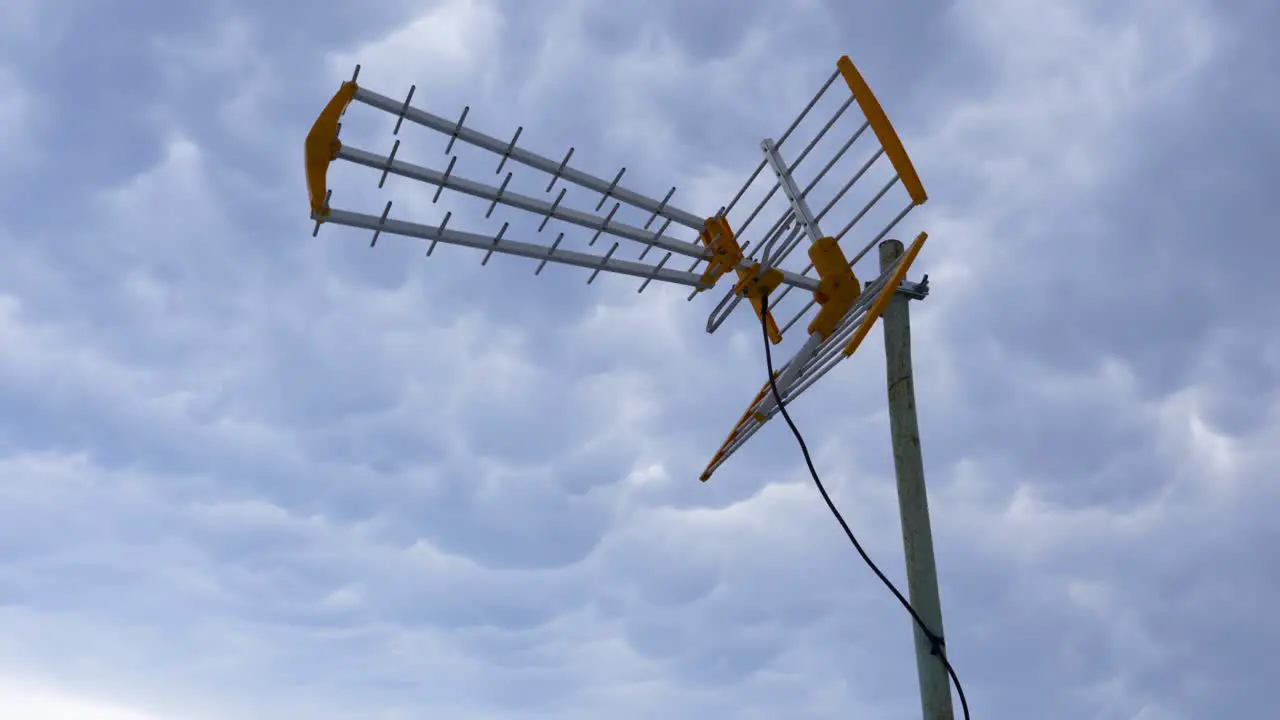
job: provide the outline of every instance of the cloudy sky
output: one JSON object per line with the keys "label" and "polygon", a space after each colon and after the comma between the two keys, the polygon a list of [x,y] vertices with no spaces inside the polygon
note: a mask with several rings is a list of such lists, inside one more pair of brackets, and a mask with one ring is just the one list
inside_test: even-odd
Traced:
{"label": "cloudy sky", "polygon": [[[934,295],[913,307],[918,397],[949,648],[977,718],[1183,719],[1274,716],[1276,621],[1280,432],[1280,292],[1270,288],[1280,114],[1275,2],[976,0],[852,4],[828,0],[538,0],[313,1],[2,0],[0,25],[0,715],[25,720],[201,720],[219,718],[918,718],[909,618],[858,561],[815,493],[785,426],[775,422],[704,486],[696,475],[765,375],[756,324],[737,316],[713,337],[702,331],[710,301],[607,277],[587,287],[576,270],[534,276],[525,261],[441,250],[427,260],[416,242],[328,228],[312,239],[302,174],[301,142],[317,112],[358,61],[368,87],[398,97],[416,82],[416,104],[503,135],[525,125],[524,143],[553,156],[574,144],[581,167],[606,176],[623,164],[637,187],[661,195],[674,181],[688,205],[711,211],[757,162],[759,138],[778,133],[845,52],[859,65],[895,120],[932,196],[915,221],[933,236],[917,267],[931,276]],[[903,580],[878,330],[866,348],[793,407],[836,502],[893,579]],[[382,209],[370,190],[345,196],[366,213]]]}

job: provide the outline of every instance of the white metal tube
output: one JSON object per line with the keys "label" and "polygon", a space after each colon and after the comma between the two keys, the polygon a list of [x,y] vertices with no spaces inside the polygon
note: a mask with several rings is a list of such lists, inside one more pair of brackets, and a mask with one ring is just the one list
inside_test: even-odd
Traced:
{"label": "white metal tube", "polygon": [[382,221],[380,216],[333,209],[325,219],[325,223],[372,230],[381,226],[381,233],[415,238],[499,253],[547,261],[594,270],[598,268],[609,272],[641,278],[652,278],[656,280],[703,289],[707,287],[696,274],[657,268],[646,264],[609,258],[603,259],[598,255],[566,250],[554,252],[542,245],[494,238],[490,236],[449,229],[441,227],[389,219]]}
{"label": "white metal tube", "polygon": [[[659,214],[691,229],[701,230],[706,219],[670,205],[662,207],[659,200],[623,188],[590,174],[565,166],[558,162],[521,148],[512,146],[508,155],[511,160],[550,174],[556,174],[568,181],[588,189],[610,196],[635,207]],[[402,102],[361,87],[356,92],[353,99],[423,126],[451,136],[482,149],[501,155],[508,151],[508,142],[462,126],[461,124],[413,107],[405,107]]]}

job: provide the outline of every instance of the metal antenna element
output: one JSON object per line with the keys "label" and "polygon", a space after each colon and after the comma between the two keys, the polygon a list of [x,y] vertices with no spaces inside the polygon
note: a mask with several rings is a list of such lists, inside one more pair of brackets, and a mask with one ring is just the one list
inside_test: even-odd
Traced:
{"label": "metal antenna element", "polygon": [[[414,88],[395,99],[358,85],[358,72],[342,85],[318,117],[305,143],[305,163],[312,221],[371,232],[370,246],[391,235],[426,242],[429,256],[438,243],[479,251],[482,266],[495,255],[533,260],[535,276],[549,264],[582,268],[589,284],[602,274],[637,278],[639,293],[654,283],[688,287],[691,299],[733,275],[707,319],[706,330],[714,334],[745,300],[755,309],[754,323],[764,322],[771,344],[790,342],[792,327],[807,318],[804,332],[775,379],[783,404],[789,404],[855,351],[895,295],[923,299],[929,287],[904,280],[927,237],[922,231],[898,261],[864,285],[853,271],[861,258],[928,199],[922,183],[886,114],[851,61],[845,57],[777,140],[764,139],[744,185],[711,214],[680,207],[674,186],[658,197],[630,187],[625,167],[607,179],[579,168],[572,147],[561,157],[544,156],[521,145],[525,126],[498,136],[482,132],[469,107],[447,117],[413,106]],[[369,173],[369,186],[399,188],[394,213],[389,199],[379,213],[331,207],[331,174],[340,164],[354,174]],[[340,141],[341,118],[352,103],[383,113],[395,139],[387,155]],[[766,382],[700,476],[704,481],[780,410]],[[417,162],[411,152],[413,127],[435,135],[444,146],[445,161],[438,154]],[[430,213],[443,196],[446,213],[438,223],[406,216],[416,207]],[[485,182],[466,171],[471,161],[488,157]],[[791,259],[801,243],[808,246],[804,265]],[[423,185],[420,204],[402,193]],[[804,299],[788,308],[787,297],[798,288]],[[463,209],[463,202],[479,202],[474,212]],[[553,220],[559,224],[554,233],[542,233]],[[775,322],[773,312],[786,313],[783,323]]]}

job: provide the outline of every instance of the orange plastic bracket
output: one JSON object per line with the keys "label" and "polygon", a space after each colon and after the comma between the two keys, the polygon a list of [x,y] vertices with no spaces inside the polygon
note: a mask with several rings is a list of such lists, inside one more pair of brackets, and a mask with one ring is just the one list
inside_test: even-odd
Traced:
{"label": "orange plastic bracket", "polygon": [[833,237],[822,237],[809,248],[809,256],[819,277],[819,287],[814,293],[815,300],[820,306],[820,310],[808,327],[809,334],[818,333],[824,340],[830,336],[861,293],[860,284],[845,255]]}
{"label": "orange plastic bracket", "polygon": [[305,167],[312,217],[316,219],[327,217],[329,210],[326,202],[327,188],[327,171],[330,164],[337,156],[342,146],[338,138],[339,120],[358,89],[355,82],[348,81],[343,84],[319,115],[305,139]]}
{"label": "orange plastic bracket", "polygon": [[711,252],[707,266],[701,278],[706,285],[713,285],[725,274],[736,267],[743,259],[744,255],[726,218],[719,216],[714,216],[706,219],[705,228],[699,235],[699,239]]}
{"label": "orange plastic bracket", "polygon": [[850,356],[856,351],[877,319],[881,316],[904,279],[908,270],[915,259],[927,238],[927,233],[923,232],[918,235],[899,262],[894,273],[884,286],[868,311],[861,324],[843,351],[844,356]]}
{"label": "orange plastic bracket", "polygon": [[764,296],[777,288],[783,280],[783,273],[774,267],[761,272],[759,262],[748,268],[737,268],[738,282],[733,289],[734,293],[748,299],[755,311],[757,316],[765,322],[769,339],[774,345],[782,342],[782,335],[771,313],[764,313]]}
{"label": "orange plastic bracket", "polygon": [[847,56],[842,56],[837,63],[837,67],[893,166],[912,200],[917,206],[927,201],[927,195],[918,174],[911,161],[898,135],[891,124],[886,114],[865,80]]}

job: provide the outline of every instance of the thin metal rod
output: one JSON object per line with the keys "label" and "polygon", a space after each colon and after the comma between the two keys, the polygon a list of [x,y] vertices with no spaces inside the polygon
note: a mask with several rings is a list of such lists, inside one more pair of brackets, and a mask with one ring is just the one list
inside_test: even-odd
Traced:
{"label": "thin metal rod", "polygon": [[821,140],[834,124],[844,113],[854,101],[852,94],[837,111],[810,141],[796,159],[787,168],[788,172],[793,172],[812,150]]}
{"label": "thin metal rod", "polygon": [[481,265],[486,266],[493,253],[495,248],[499,246],[505,233],[509,226],[509,223],[504,223],[493,240],[493,247],[488,250],[482,260]]}
{"label": "thin metal rod", "polygon": [[557,167],[557,168],[547,186],[546,192],[550,192],[556,181],[559,180],[568,162],[576,149],[574,147],[570,147],[565,156]]}
{"label": "thin metal rod", "polygon": [[911,202],[892,220],[862,249],[854,257],[850,262],[851,266],[859,261],[867,252],[884,238],[915,206],[914,202]]}
{"label": "thin metal rod", "polygon": [[394,162],[401,141],[397,138],[394,143],[391,151],[387,158],[387,164],[384,168],[379,180],[378,187],[379,189],[383,188],[386,180],[388,176],[390,164]]}
{"label": "thin metal rod", "polygon": [[825,93],[840,74],[837,69],[827,80],[783,134],[776,144],[777,146],[781,146],[789,137],[816,104],[821,97]]}
{"label": "thin metal rod", "polygon": [[673,185],[666,195],[661,201],[658,207],[653,212],[648,220],[643,227],[643,229],[647,230],[657,218],[659,214],[666,206],[676,191],[676,187]]}
{"label": "thin metal rod", "polygon": [[896,174],[864,207],[861,211],[854,216],[834,238],[838,241],[843,238],[890,189],[900,180]]}
{"label": "thin metal rod", "polygon": [[370,244],[370,248],[375,247],[383,226],[392,207],[392,201],[388,200],[384,209],[381,215],[379,224],[375,229]]}
{"label": "thin metal rod", "polygon": [[638,259],[643,260],[650,250],[655,247],[657,242],[663,235],[666,230],[672,222],[668,217],[664,222],[649,240],[645,241],[646,245],[645,249],[642,251]]}
{"label": "thin metal rod", "polygon": [[404,119],[404,113],[409,107],[416,89],[416,85],[411,85],[400,111],[398,114],[396,124],[393,130],[393,135],[398,135],[399,132]]}
{"label": "thin metal rod", "polygon": [[451,217],[451,211],[447,211],[442,221],[440,226],[438,226],[429,246],[426,255],[430,257],[440,240],[442,235],[446,230],[448,224]]}
{"label": "thin metal rod", "polygon": [[874,164],[884,153],[884,149],[880,148],[876,152],[840,190],[827,204],[818,215],[819,219],[825,216],[836,204]]}
{"label": "thin metal rod", "polygon": [[804,189],[802,194],[807,195],[847,152],[865,131],[869,126],[869,122],[865,122],[859,129],[841,148],[828,162],[824,167],[809,183]]}
{"label": "thin metal rod", "polygon": [[608,231],[610,223],[620,207],[621,202],[615,202],[614,206],[603,220],[601,224],[592,238],[589,242],[587,246],[594,246],[601,234]]}
{"label": "thin metal rod", "polygon": [[726,214],[732,211],[736,204],[741,198],[749,187],[763,170],[767,164],[767,160],[762,160],[761,162],[751,174],[747,180],[740,188],[726,208]]}
{"label": "thin metal rod", "polygon": [[538,232],[542,231],[550,220],[555,215],[555,211],[564,197],[567,191],[567,188],[561,188],[559,193],[549,208],[538,228]]}
{"label": "thin metal rod", "polygon": [[[620,180],[626,172],[626,168],[622,167],[613,180],[605,190],[602,197],[595,208],[597,212],[602,208],[604,204],[614,193]],[[655,215],[660,213],[665,207],[665,202],[654,208]]]}
{"label": "thin metal rod", "polygon": [[768,232],[764,243],[759,246],[758,253],[752,253],[757,256],[762,268],[779,264],[781,259],[785,259],[785,254],[780,258],[775,255],[771,255],[771,251],[779,238],[790,229],[795,219],[794,211],[789,210],[781,215]]}
{"label": "thin metal rod", "polygon": [[714,333],[727,318],[731,315],[733,311],[744,299],[742,295],[734,293],[731,288],[721,299],[709,315],[706,326],[706,333]]}
{"label": "thin metal rod", "polygon": [[[655,268],[655,271],[659,271],[664,267],[666,263],[673,255],[670,251],[665,255]],[[652,276],[646,277],[644,281],[638,289],[637,294],[643,293],[652,280]]]}
{"label": "thin metal rod", "polygon": [[[780,182],[774,184],[769,191],[741,226],[735,232],[741,235],[762,210],[769,201],[781,186]],[[766,164],[769,162],[766,158]]]}
{"label": "thin metal rod", "polygon": [[588,285],[592,284],[596,277],[598,276],[602,269],[606,268],[612,256],[617,249],[619,245],[616,241],[601,260],[600,266],[596,267],[590,276],[587,281]]}
{"label": "thin metal rod", "polygon": [[[453,146],[463,129],[463,125],[469,112],[469,106],[465,106],[458,121],[452,129],[440,131],[444,132],[448,132],[450,138],[445,150],[445,154],[451,154]],[[412,108],[409,108],[400,113],[401,117],[407,117]],[[357,92],[357,99],[359,94],[359,89]]]}
{"label": "thin metal rod", "polygon": [[[450,157],[450,161],[444,173],[433,197],[432,202],[434,205],[438,200],[445,187],[449,186],[449,179],[458,157],[455,155]],[[387,172],[396,165],[394,161],[387,162]]]}
{"label": "thin metal rod", "polygon": [[785,261],[799,246],[805,236],[803,227],[796,225],[791,230],[779,253],[770,260],[770,264],[775,266]]}
{"label": "thin metal rod", "polygon": [[514,173],[508,172],[501,185],[493,196],[492,201],[484,217],[488,219],[496,208],[498,204],[502,202],[504,193]]}
{"label": "thin metal rod", "polygon": [[546,258],[542,259],[535,271],[535,275],[540,275],[540,273],[557,249],[563,238],[565,233],[561,232],[547,251]]}
{"label": "thin metal rod", "polygon": [[502,153],[501,159],[497,168],[494,174],[500,174],[506,162],[510,155],[511,150],[515,147],[523,130],[523,126],[518,126],[518,127],[513,137],[507,147],[506,151]]}
{"label": "thin metal rod", "polygon": [[[766,234],[766,239],[771,237],[785,224],[788,228],[794,220],[794,210],[788,205],[782,212]],[[759,246],[749,255],[754,261],[758,261],[762,263],[767,263],[770,261],[763,254],[768,250],[772,250],[767,241]],[[771,264],[775,265],[778,263],[774,262]]]}

